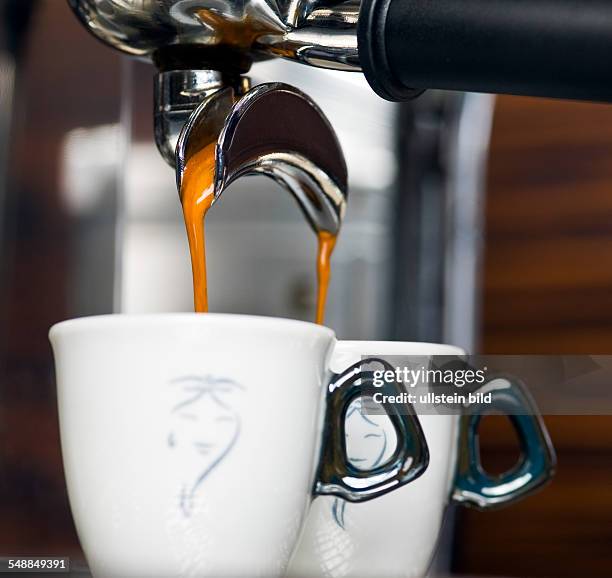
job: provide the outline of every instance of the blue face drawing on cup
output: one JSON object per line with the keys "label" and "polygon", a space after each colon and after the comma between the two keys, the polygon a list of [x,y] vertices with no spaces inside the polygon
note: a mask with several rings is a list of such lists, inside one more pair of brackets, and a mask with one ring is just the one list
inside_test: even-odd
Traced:
{"label": "blue face drawing on cup", "polygon": [[166,443],[180,461],[181,483],[178,491],[179,509],[185,517],[191,516],[196,504],[197,495],[208,477],[232,451],[239,439],[241,430],[241,417],[236,409],[237,403],[236,397],[244,391],[244,387],[232,380],[208,375],[198,376],[182,376],[173,380],[168,385],[172,400],[170,410],[171,426]]}
{"label": "blue face drawing on cup", "polygon": [[[363,408],[363,398],[357,398],[350,406],[346,413],[345,424],[345,435],[348,461],[357,469],[368,470],[373,469],[383,464],[385,460],[389,458],[395,446],[397,440],[393,430],[389,426],[387,417],[383,415],[367,415]],[[346,501],[335,498],[332,504],[332,515],[339,528],[345,529],[345,521]]]}

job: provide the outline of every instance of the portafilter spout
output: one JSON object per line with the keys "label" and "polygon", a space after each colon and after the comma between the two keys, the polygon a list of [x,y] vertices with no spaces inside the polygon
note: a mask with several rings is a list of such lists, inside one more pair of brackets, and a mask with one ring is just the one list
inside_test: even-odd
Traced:
{"label": "portafilter spout", "polygon": [[214,180],[214,194],[216,200],[232,182],[245,175],[263,174],[275,180],[294,196],[310,225],[317,233],[325,231],[337,235],[346,210],[348,184],[346,163],[336,135],[325,115],[309,97],[294,87],[281,83],[269,83],[256,86],[240,98],[232,88],[225,88],[210,95],[197,107],[182,131],[178,141],[176,153],[177,185],[180,191],[186,165],[190,158],[205,146],[216,142],[216,162]]}
{"label": "portafilter spout", "polygon": [[158,72],[155,78],[154,107],[154,127],[155,141],[158,149],[164,159],[171,167],[175,167],[175,160],[176,148],[179,136],[194,111],[202,101],[211,95],[226,88],[231,88],[233,94],[239,95],[244,94],[249,87],[249,78],[238,75],[230,75],[219,70],[179,69]]}

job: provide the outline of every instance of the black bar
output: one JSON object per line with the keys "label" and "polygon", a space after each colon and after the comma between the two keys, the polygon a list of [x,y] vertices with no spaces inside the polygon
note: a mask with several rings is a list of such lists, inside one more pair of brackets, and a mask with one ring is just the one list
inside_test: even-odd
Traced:
{"label": "black bar", "polygon": [[379,95],[391,100],[407,100],[420,90],[431,88],[479,92],[501,93],[612,102],[612,0],[362,0],[359,26],[359,50],[361,63],[369,82]]}

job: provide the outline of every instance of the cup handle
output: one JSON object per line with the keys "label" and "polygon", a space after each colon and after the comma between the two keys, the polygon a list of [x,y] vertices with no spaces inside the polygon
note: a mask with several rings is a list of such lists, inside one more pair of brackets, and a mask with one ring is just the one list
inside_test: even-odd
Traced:
{"label": "cup handle", "polygon": [[[352,402],[359,397],[372,397],[376,393],[381,393],[382,389],[373,385],[373,372],[361,370],[364,365],[375,363],[382,364],[384,370],[393,369],[386,361],[370,357],[353,365],[341,374],[333,375],[328,386],[326,412],[323,433],[322,448],[314,490],[314,495],[329,495],[339,497],[350,502],[362,502],[373,499],[413,481],[425,472],[429,463],[429,451],[422,428],[411,404],[404,404],[404,412],[400,412],[398,403],[385,405],[384,409],[396,432],[397,442],[394,454],[386,463],[370,469],[358,469],[351,464],[347,456],[345,432],[346,413]],[[402,383],[385,384],[385,394],[397,395],[405,392]]]}
{"label": "cup handle", "polygon": [[[478,389],[478,393],[492,394],[491,404],[473,403],[467,409],[468,414],[461,417],[459,441],[458,467],[452,499],[456,502],[482,510],[486,510],[514,502],[526,496],[548,482],[554,474],[556,463],[555,452],[547,430],[534,401],[523,384],[514,376],[498,375],[488,380],[482,387]],[[515,467],[500,476],[491,476],[486,473],[480,460],[480,451],[478,437],[478,428],[483,415],[492,411],[507,415],[517,432],[521,448],[521,457]]]}

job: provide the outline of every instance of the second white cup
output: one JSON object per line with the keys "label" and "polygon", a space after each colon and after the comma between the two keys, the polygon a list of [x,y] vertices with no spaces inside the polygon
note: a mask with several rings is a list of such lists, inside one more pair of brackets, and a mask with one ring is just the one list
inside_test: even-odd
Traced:
{"label": "second white cup", "polygon": [[[411,484],[370,503],[356,505],[343,503],[332,497],[317,498],[310,510],[302,538],[290,565],[288,576],[292,578],[309,578],[323,576],[335,578],[420,578],[426,574],[434,553],[446,509],[451,501],[485,509],[512,502],[532,492],[549,480],[553,473],[555,462],[554,452],[544,425],[527,391],[514,379],[507,378],[487,380],[478,391],[493,394],[490,406],[470,406],[465,415],[419,415],[430,453],[428,470]],[[522,445],[523,456],[515,468],[500,477],[489,477],[480,464],[477,436],[479,420],[488,411],[506,413],[513,422]],[[365,357],[416,356],[426,358],[433,356],[464,356],[465,352],[453,346],[421,343],[382,342],[338,342],[330,367],[339,372]],[[371,466],[386,460],[385,442],[394,435],[386,417],[353,412],[346,424],[348,456]]]}

